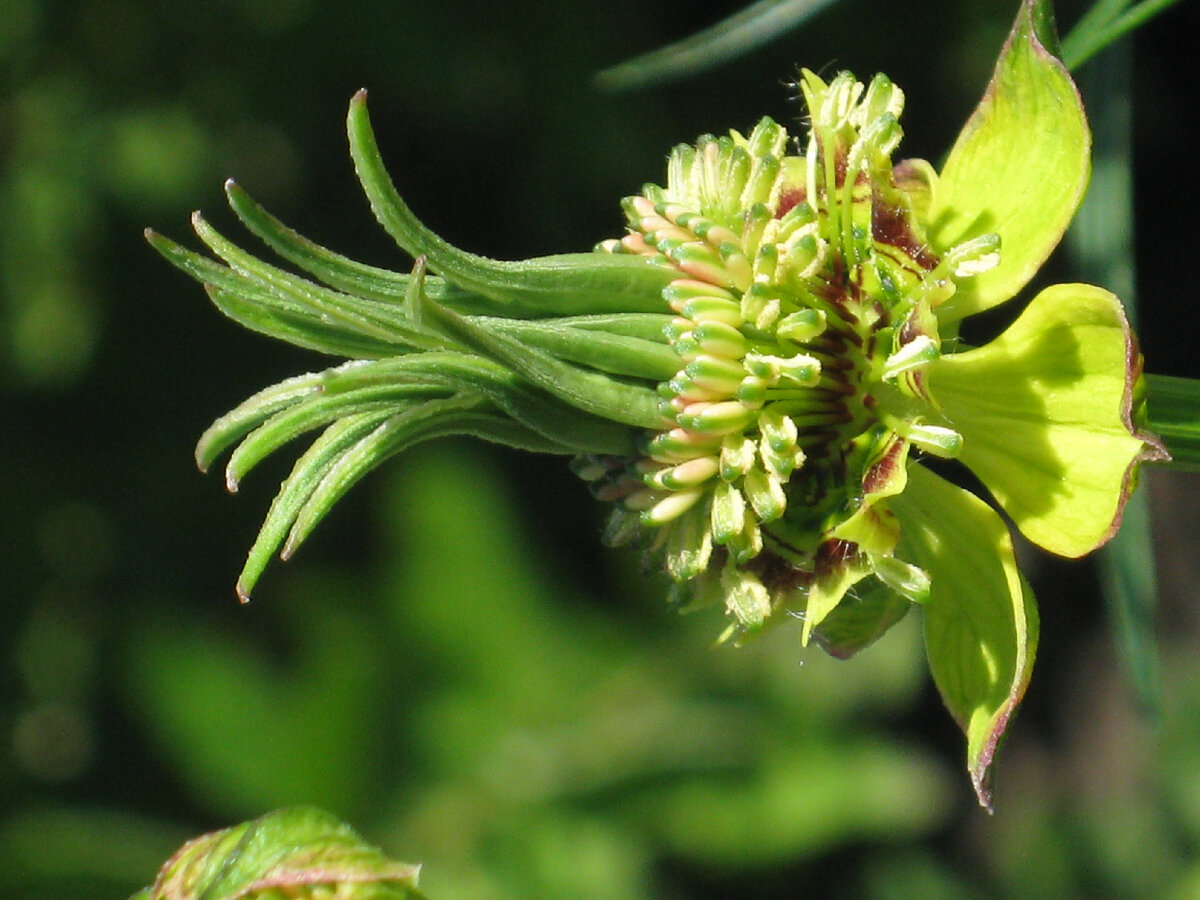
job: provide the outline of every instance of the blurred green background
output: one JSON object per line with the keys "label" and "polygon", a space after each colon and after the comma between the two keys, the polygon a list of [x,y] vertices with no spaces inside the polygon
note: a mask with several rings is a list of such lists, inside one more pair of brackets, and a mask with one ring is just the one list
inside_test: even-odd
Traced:
{"label": "blurred green background", "polygon": [[[614,97],[589,86],[596,70],[690,33],[740,8],[737,2],[382,0],[0,0],[0,867],[0,897],[47,900],[128,896],[184,838],[287,804],[324,805],[399,858],[426,864],[422,885],[435,900],[526,898],[1200,898],[1200,597],[1200,480],[1156,471],[1148,476],[1162,586],[1163,719],[1157,728],[1141,718],[1106,624],[1093,565],[1028,558],[1043,614],[1042,651],[1026,703],[1001,756],[996,816],[978,810],[962,765],[962,742],[925,676],[916,616],[851,664],[798,650],[798,631],[783,631],[741,650],[710,647],[721,622],[666,609],[661,581],[642,576],[635,555],[598,546],[603,513],[558,459],[534,459],[459,441],[426,446],[391,464],[347,499],[293,563],[271,569],[249,607],[236,605],[232,582],[288,460],[264,466],[233,500],[191,465],[192,443],[209,421],[261,386],[327,361],[238,330],[142,242],[145,225],[183,239],[194,206],[239,238],[219,187],[231,174],[285,221],[322,243],[380,265],[408,266],[374,225],[347,158],[341,122],[352,91],[367,85],[378,136],[400,190],[429,225],[463,248],[506,258],[585,248],[622,228],[617,199],[659,179],[669,146],[770,116],[792,122],[801,113],[786,83],[799,63],[823,71],[887,72],[908,94],[905,153],[938,159],[977,100],[1016,6],[1014,0],[842,0],[795,35],[690,81]],[[1165,48],[1196,29],[1195,3],[1182,3],[1135,37],[1128,73],[1086,97],[1092,108],[1133,114],[1133,152],[1114,164],[1134,173],[1142,343],[1155,373],[1200,376],[1186,329],[1194,324],[1187,255],[1194,252],[1195,85]]]}

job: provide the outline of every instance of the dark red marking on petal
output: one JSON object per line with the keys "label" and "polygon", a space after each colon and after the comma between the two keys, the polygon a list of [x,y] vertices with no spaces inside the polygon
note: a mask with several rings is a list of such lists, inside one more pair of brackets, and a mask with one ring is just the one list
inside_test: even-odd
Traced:
{"label": "dark red marking on petal", "polygon": [[868,495],[875,493],[884,487],[904,464],[904,442],[900,440],[894,440],[887,449],[882,457],[868,469],[863,478],[863,492]]}
{"label": "dark red marking on petal", "polygon": [[848,560],[857,555],[858,551],[858,545],[849,541],[834,538],[824,541],[818,549],[816,559],[816,577],[820,578],[833,573],[844,566]]}
{"label": "dark red marking on petal", "polygon": [[872,236],[876,242],[895,247],[901,250],[911,259],[927,271],[933,270],[938,262],[937,256],[930,251],[927,244],[918,240],[911,227],[908,218],[908,211],[901,205],[887,203],[877,191],[872,198]]}
{"label": "dark red marking on petal", "polygon": [[800,186],[790,186],[783,189],[781,192],[775,217],[780,219],[796,206],[805,201],[806,197],[806,192],[804,188]]}

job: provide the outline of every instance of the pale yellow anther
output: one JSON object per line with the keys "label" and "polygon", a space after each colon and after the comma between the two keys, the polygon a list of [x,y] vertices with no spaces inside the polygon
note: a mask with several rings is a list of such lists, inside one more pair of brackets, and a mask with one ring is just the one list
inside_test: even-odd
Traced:
{"label": "pale yellow anther", "polygon": [[687,512],[706,493],[702,487],[690,490],[673,493],[658,502],[642,513],[642,521],[644,525],[651,526],[662,525],[675,519]]}
{"label": "pale yellow anther", "polygon": [[717,475],[719,468],[719,462],[716,456],[703,456],[685,462],[661,473],[656,479],[666,487],[674,490],[695,487],[700,485]]}

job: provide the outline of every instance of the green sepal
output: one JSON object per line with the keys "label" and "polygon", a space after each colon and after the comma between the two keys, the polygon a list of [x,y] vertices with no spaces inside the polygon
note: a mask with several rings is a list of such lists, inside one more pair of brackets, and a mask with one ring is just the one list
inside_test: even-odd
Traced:
{"label": "green sepal", "polygon": [[479,349],[546,392],[587,413],[622,424],[651,429],[661,428],[663,422],[657,392],[652,387],[624,382],[600,373],[582,369],[535,349],[499,331],[489,330],[479,322],[432,303],[427,303],[426,308],[430,317],[452,334]]}
{"label": "green sepal", "polygon": [[198,468],[205,473],[219,456],[272,416],[320,390],[325,377],[325,373],[309,373],[293,377],[257,392],[233,410],[214,421],[202,435],[197,444],[194,455]]}
{"label": "green sepal", "polygon": [[359,480],[393,456],[421,442],[444,436],[466,435],[535,452],[562,452],[562,448],[505,416],[477,410],[481,398],[463,395],[411,405],[392,413],[366,413],[342,417],[328,427],[299,458],[274,499],[237,582],[237,595],[246,602],[276,550],[282,545],[280,559],[289,559],[324,517]]}
{"label": "green sepal", "polygon": [[372,373],[386,379],[398,379],[426,385],[440,385],[455,391],[473,391],[481,393],[518,423],[552,441],[560,448],[557,452],[570,454],[585,453],[627,455],[634,453],[634,430],[611,419],[589,414],[578,407],[529,385],[528,381],[502,364],[473,354],[446,353],[427,353],[372,363],[375,368]]}
{"label": "green sepal", "polygon": [[198,837],[184,844],[162,867],[153,885],[136,895],[147,900],[252,900],[259,897],[284,896],[302,900],[336,896],[340,900],[421,900],[417,886],[419,867],[390,860],[379,850],[367,844],[348,827],[329,814],[313,808],[299,807],[278,810],[249,822]]}
{"label": "green sepal", "polygon": [[[288,535],[301,511],[316,493],[322,480],[342,456],[383,423],[398,414],[386,412],[349,415],[331,424],[296,461],[291,472],[283,482],[247,555],[246,561],[236,583],[236,593],[243,602],[248,602],[254,588],[274,554]],[[331,503],[326,505],[326,513]]]}
{"label": "green sepal", "polygon": [[932,395],[954,414],[954,424],[964,438],[960,458],[985,484],[1024,535],[1047,550],[1068,557],[1081,557],[1109,539],[1116,532],[1137,464],[1166,455],[1154,436],[1137,432],[1131,420],[1134,389],[1140,374],[1140,360],[1120,302],[1111,292],[1086,284],[1059,284],[1042,291],[1006,331],[984,347],[942,357],[929,366],[926,373]]}
{"label": "green sepal", "polygon": [[321,478],[310,496],[299,510],[280,553],[281,559],[289,559],[330,509],[363,477],[389,458],[419,442],[445,436],[468,436],[524,451],[538,453],[562,453],[562,446],[502,415],[473,409],[474,398],[457,397],[441,401],[432,401],[388,418],[337,458]]}
{"label": "green sepal", "polygon": [[967,766],[980,803],[990,811],[992,770],[997,748],[1025,692],[1033,666],[1038,636],[1038,618],[1033,594],[1018,569],[1009,532],[1001,517],[979,498],[917,465],[910,470],[910,488],[890,501],[905,525],[901,544],[905,557],[913,560],[931,576],[930,597],[922,607],[927,657],[933,678],[943,701],[967,737]]}
{"label": "green sepal", "polygon": [[[439,303],[465,314],[485,314],[496,311],[494,302],[448,283],[438,276],[423,274],[417,280],[412,273],[402,273],[365,264],[322,247],[289,228],[256,203],[244,189],[231,180],[226,182],[226,191],[230,205],[246,227],[283,258],[335,290],[379,304],[396,314],[401,314],[399,305],[416,280],[420,281],[423,292]],[[536,317],[543,314],[535,308],[520,307],[514,303],[504,307],[505,315],[516,317]]]}
{"label": "green sepal", "polygon": [[[669,345],[670,341],[667,336],[665,330],[675,317],[673,313],[622,313],[556,317],[555,322],[584,330],[599,330],[615,335],[639,338],[643,340]],[[431,298],[438,302],[438,297],[431,295]]]}
{"label": "green sepal", "polygon": [[302,433],[326,425],[341,416],[370,412],[397,411],[414,402],[460,393],[480,394],[524,428],[544,436],[542,447],[558,453],[611,453],[621,455],[633,452],[633,432],[625,426],[586,413],[529,387],[521,378],[498,363],[470,354],[446,352],[421,354],[373,361],[355,361],[318,373],[294,378],[254,395],[230,413],[214,422],[201,438],[196,451],[197,461],[203,470],[225,450],[242,440],[227,469],[227,483],[232,491],[254,465]]}
{"label": "green sepal", "polygon": [[612,333],[601,328],[580,328],[567,317],[542,320],[472,317],[472,321],[486,332],[503,334],[564,361],[583,364],[607,373],[648,380],[656,384],[671,379],[683,365],[682,359],[663,341]]}
{"label": "green sepal", "polygon": [[805,606],[802,634],[802,645],[807,645],[815,628],[821,625],[826,619],[844,600],[848,592],[861,581],[872,573],[865,559],[855,558],[835,567],[832,571],[815,578],[809,589]]}
{"label": "green sepal", "polygon": [[391,342],[364,335],[351,329],[341,329],[328,322],[318,324],[319,318],[308,310],[300,311],[286,308],[281,304],[248,286],[233,292],[206,283],[205,291],[213,305],[222,313],[245,328],[298,347],[331,356],[355,359],[378,359],[412,351],[408,343]]}
{"label": "green sepal", "polygon": [[[399,304],[392,306],[362,299],[321,286],[267,263],[248,253],[225,238],[199,214],[192,215],[193,229],[201,240],[236,273],[278,295],[283,299],[306,305],[317,315],[322,326],[328,323],[361,329],[385,339],[390,338],[398,329],[402,335],[408,329],[419,335],[421,330],[407,317]],[[413,345],[421,349],[443,349],[446,343],[433,335],[429,343],[418,342]]]}
{"label": "green sepal", "polygon": [[358,365],[328,373],[320,391],[302,398],[291,406],[274,413],[245,438],[232,453],[226,468],[226,484],[229,492],[236,492],[242,479],[265,458],[299,436],[345,417],[354,417],[365,414],[391,414],[414,404],[420,404],[444,397],[447,392],[443,386],[396,380],[364,380],[356,378]]}
{"label": "green sepal", "polygon": [[210,296],[224,313],[248,328],[297,345],[336,355],[352,355],[343,351],[359,348],[371,357],[387,356],[419,349],[444,349],[454,346],[454,342],[407,319],[398,302],[390,306],[324,288],[258,260],[226,241],[197,214],[192,219],[198,234],[229,266],[221,265],[149,230],[146,239],[170,262],[208,287]]}
{"label": "green sepal", "polygon": [[[249,231],[259,238],[281,257],[335,290],[387,304],[396,304],[404,295],[411,280],[411,275],[368,265],[324,248],[285,225],[265,210],[239,185],[231,179],[224,184],[229,205]],[[456,290],[433,276],[424,276],[424,288],[433,295]]]}
{"label": "green sepal", "polygon": [[1000,56],[985,95],[957,139],[934,189],[926,232],[935,250],[943,253],[958,244],[993,232],[1000,234],[1000,263],[993,269],[959,281],[957,293],[937,309],[940,320],[950,323],[1008,300],[1027,283],[1061,239],[1082,198],[1090,173],[1090,134],[1077,89],[1064,66],[1044,45],[1034,25],[1045,23],[1041,0],[1025,0]]}
{"label": "green sepal", "polygon": [[347,124],[352,158],[359,178],[378,221],[402,249],[415,258],[425,256],[430,267],[458,287],[486,296],[502,306],[495,312],[504,312],[508,304],[540,310],[543,315],[570,315],[613,312],[667,312],[660,291],[679,274],[675,270],[654,265],[636,255],[599,253],[567,254],[514,262],[493,260],[457,249],[424,226],[398,194],[381,158],[366,109],[366,91],[359,91],[351,101]]}

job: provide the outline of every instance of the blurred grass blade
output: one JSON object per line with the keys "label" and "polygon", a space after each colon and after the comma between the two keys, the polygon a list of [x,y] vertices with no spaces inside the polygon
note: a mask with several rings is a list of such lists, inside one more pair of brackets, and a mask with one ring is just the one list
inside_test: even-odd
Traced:
{"label": "blurred grass blade", "polygon": [[1063,41],[1061,57],[1069,69],[1076,69],[1104,48],[1174,4],[1179,0],[1145,0],[1129,9],[1129,0],[1100,0],[1085,14]]}
{"label": "blurred grass blade", "polygon": [[[1129,88],[1130,46],[1109,47],[1101,64],[1085,71],[1078,85],[1092,115],[1093,147],[1093,173],[1090,188],[1067,237],[1067,245],[1084,279],[1108,288],[1122,298],[1132,327],[1137,327],[1132,169],[1132,96]],[[1124,666],[1135,700],[1147,721],[1158,721],[1163,704],[1155,623],[1158,593],[1148,499],[1144,489],[1135,491],[1126,504],[1118,533],[1098,554],[1098,567],[1110,633]],[[1094,9],[1113,3],[1103,0]]]}
{"label": "blurred grass blade", "polygon": [[1162,715],[1162,688],[1156,632],[1157,583],[1148,496],[1146,490],[1137,490],[1128,500],[1124,510],[1121,527],[1111,542],[1102,549],[1098,561],[1110,628],[1122,655],[1140,712],[1145,719],[1158,724]]}
{"label": "blurred grass blade", "polygon": [[630,60],[598,73],[595,78],[596,85],[602,89],[616,91],[638,89],[669,80],[679,79],[702,72],[722,63],[742,56],[797,27],[835,0],[760,0],[712,27],[676,43]]}

